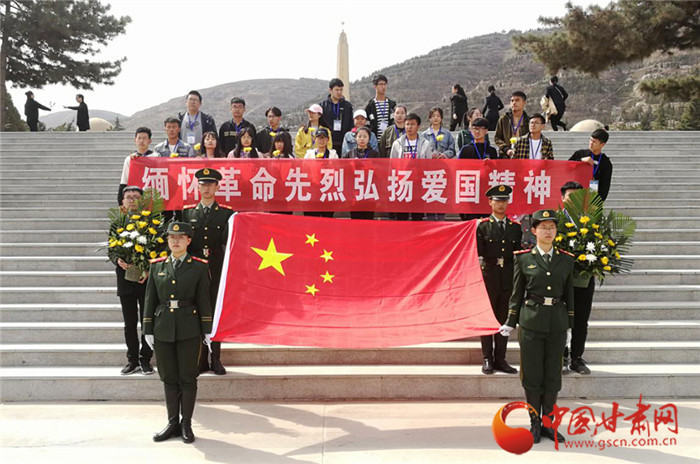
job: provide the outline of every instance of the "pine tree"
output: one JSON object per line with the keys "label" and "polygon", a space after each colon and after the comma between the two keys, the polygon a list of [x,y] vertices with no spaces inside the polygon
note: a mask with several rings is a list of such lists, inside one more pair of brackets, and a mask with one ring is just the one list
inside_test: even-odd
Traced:
{"label": "pine tree", "polygon": [[686,104],[682,115],[680,119],[680,130],[700,130],[700,98],[695,98]]}

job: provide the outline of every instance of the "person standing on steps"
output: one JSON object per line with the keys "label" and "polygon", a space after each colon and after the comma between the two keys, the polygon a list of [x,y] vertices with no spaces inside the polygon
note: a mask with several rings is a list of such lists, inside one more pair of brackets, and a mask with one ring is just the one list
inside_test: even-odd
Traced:
{"label": "person standing on steps", "polygon": [[545,96],[549,98],[553,101],[558,113],[549,115],[553,131],[558,131],[558,126],[561,126],[566,132],[567,128],[566,124],[561,121],[566,108],[566,101],[569,95],[563,87],[558,84],[558,76],[552,76],[550,80],[550,84],[546,89]]}
{"label": "person standing on steps", "polygon": [[29,127],[31,132],[38,132],[39,112],[38,114],[39,109],[46,111],[51,111],[51,108],[45,106],[36,101],[34,95],[32,91],[28,91],[24,93],[27,97],[25,104],[24,113],[26,117],[26,121]]}
{"label": "person standing on steps", "polygon": [[81,94],[77,94],[76,97],[77,106],[64,106],[65,109],[77,110],[77,119],[76,124],[80,132],[81,131],[88,131],[90,128],[88,107],[84,101],[84,96]]}

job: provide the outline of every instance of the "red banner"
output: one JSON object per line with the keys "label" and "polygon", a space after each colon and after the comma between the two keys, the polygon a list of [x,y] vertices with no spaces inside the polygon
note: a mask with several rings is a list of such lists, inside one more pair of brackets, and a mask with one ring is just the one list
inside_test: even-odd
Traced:
{"label": "red banner", "polygon": [[214,320],[214,341],[340,348],[369,348],[399,346],[444,341],[495,333],[500,326],[493,314],[480,271],[475,237],[476,221],[456,222],[415,222],[345,220],[260,213],[239,213],[231,218],[227,252]]}
{"label": "red banner", "polygon": [[165,200],[166,210],[176,210],[200,200],[194,172],[204,167],[218,169],[223,175],[216,201],[230,206],[237,211],[364,211],[387,212],[478,213],[490,213],[490,208],[484,194],[492,185],[505,184],[514,187],[509,215],[528,214],[537,209],[555,209],[560,201],[560,187],[572,179],[587,187],[592,176],[591,167],[585,163],[564,161],[502,160],[441,160],[375,159],[331,160],[220,159],[139,157],[132,160],[130,165],[129,184],[158,189]]}

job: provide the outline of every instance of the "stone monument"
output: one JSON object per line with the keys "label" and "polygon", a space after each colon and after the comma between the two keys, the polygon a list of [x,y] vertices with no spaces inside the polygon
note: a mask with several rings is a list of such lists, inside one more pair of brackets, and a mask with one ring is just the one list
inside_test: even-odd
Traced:
{"label": "stone monument", "polygon": [[343,28],[340,33],[337,51],[337,77],[343,81],[344,85],[343,94],[346,100],[350,101],[350,91],[349,68],[349,61],[347,37],[344,31],[344,21],[342,24]]}

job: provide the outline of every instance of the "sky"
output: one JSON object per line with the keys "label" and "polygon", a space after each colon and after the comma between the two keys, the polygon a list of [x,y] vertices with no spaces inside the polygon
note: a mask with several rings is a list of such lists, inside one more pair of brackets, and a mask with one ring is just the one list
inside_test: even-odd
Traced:
{"label": "sky", "polygon": [[[83,93],[89,108],[113,111],[129,116],[135,112],[185,94],[191,89],[202,89],[230,82],[253,79],[306,77],[330,80],[336,74],[336,53],[339,34],[343,28],[348,36],[351,81],[370,75],[377,70],[467,38],[514,29],[523,31],[540,27],[536,19],[541,16],[562,16],[566,12],[564,0],[491,0],[487,1],[461,0],[398,1],[392,0],[318,1],[240,0],[102,0],[111,5],[111,15],[132,17],[125,34],[111,41],[95,59],[101,60],[128,57],[113,86],[96,85],[92,91],[55,85],[33,90],[37,101],[58,111],[65,105],[75,105],[75,93]],[[27,89],[10,87],[9,91],[21,113]],[[573,0],[573,5],[608,4],[602,1]]]}

